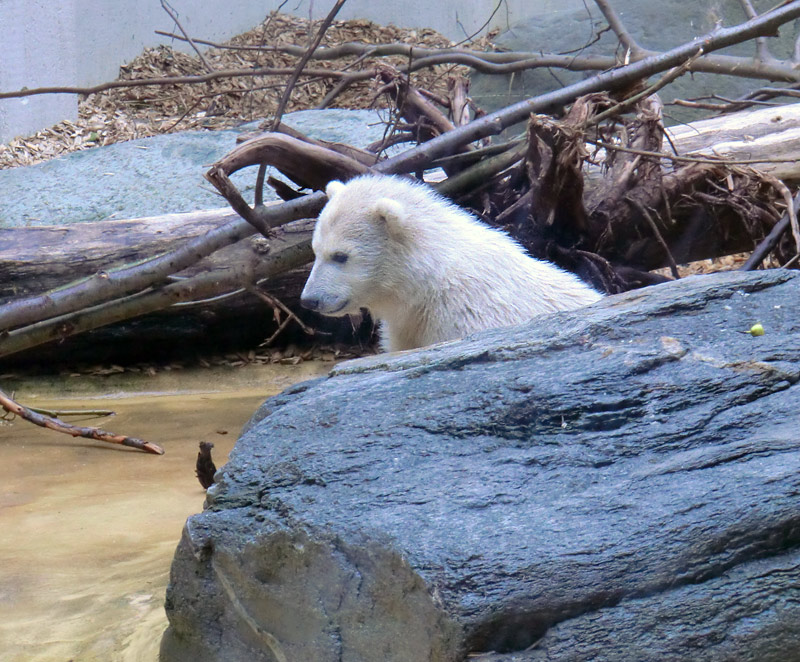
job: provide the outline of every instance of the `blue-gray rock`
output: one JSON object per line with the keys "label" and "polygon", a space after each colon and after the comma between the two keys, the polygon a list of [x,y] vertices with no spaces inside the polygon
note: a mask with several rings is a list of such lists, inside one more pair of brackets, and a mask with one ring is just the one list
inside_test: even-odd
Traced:
{"label": "blue-gray rock", "polygon": [[[161,662],[285,661],[408,662],[464,660],[469,653],[494,651],[493,660],[626,661],[670,660],[783,662],[800,659],[800,385],[800,323],[794,303],[800,296],[800,274],[782,270],[694,277],[609,298],[587,309],[538,318],[524,326],[493,331],[419,351],[373,357],[340,365],[326,378],[298,385],[265,403],[246,428],[208,495],[206,511],[189,519],[174,560],[166,604],[170,625],[162,641]],[[755,322],[764,325],[762,337],[746,333]]]}
{"label": "blue-gray rock", "polygon": [[[612,4],[635,39],[644,48],[659,51],[669,50],[710,32],[719,24],[731,26],[747,20],[740,0],[703,0],[696,2],[681,0],[661,0],[654,2],[639,0],[614,0]],[[615,33],[607,29],[607,22],[592,1],[579,8],[572,6],[537,14],[513,26],[493,40],[500,50],[552,53],[572,53],[578,56],[623,54]],[[506,76],[475,73],[471,75],[471,95],[479,107],[492,111],[518,101],[575,83],[598,72],[541,68]],[[683,76],[658,93],[666,103],[678,98],[687,99],[713,93],[733,99],[766,84],[762,81],[731,76],[699,73]],[[767,40],[773,56],[780,59],[791,59],[797,30],[796,22],[782,27],[779,37]],[[676,107],[666,107],[664,111],[666,124],[680,123],[708,115],[708,111],[700,111]],[[754,42],[748,42],[718,52],[752,58],[755,53]],[[756,10],[763,12],[775,6],[774,0],[752,0]],[[596,42],[593,36],[601,32]]]}
{"label": "blue-gray rock", "polygon": [[[235,147],[237,135],[256,130],[259,123],[253,122],[235,129],[218,131],[192,131],[156,136],[72,153],[40,164],[0,171],[0,227],[14,227],[34,225],[60,225],[110,219],[125,219],[224,207],[228,204],[202,177],[208,167]],[[362,147],[383,137],[384,127],[376,111],[331,109],[300,111],[285,115],[284,123],[314,138]],[[230,178],[243,191],[251,196],[255,178],[254,169],[244,169]],[[264,199],[276,199],[271,190],[267,188]]]}

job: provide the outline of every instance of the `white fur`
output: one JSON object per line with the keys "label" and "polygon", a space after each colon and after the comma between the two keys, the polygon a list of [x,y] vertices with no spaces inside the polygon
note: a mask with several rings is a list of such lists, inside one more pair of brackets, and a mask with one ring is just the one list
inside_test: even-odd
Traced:
{"label": "white fur", "polygon": [[389,351],[409,349],[458,338],[479,330],[517,324],[544,313],[577,308],[597,301],[602,296],[575,276],[551,264],[528,256],[520,245],[504,233],[487,226],[428,187],[402,177],[366,175],[345,183],[331,182],[326,191],[329,201],[318,218],[312,243],[316,259],[301,299],[325,315],[357,314],[364,307],[381,323],[382,348]]}

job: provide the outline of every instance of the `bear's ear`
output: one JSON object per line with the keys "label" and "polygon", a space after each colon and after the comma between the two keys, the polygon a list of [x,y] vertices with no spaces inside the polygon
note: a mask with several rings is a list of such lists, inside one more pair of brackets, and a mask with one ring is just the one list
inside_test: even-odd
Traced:
{"label": "bear's ear", "polygon": [[325,191],[328,198],[331,199],[343,190],[345,186],[341,181],[335,180],[331,180],[327,185]]}
{"label": "bear's ear", "polygon": [[399,239],[404,235],[404,225],[403,221],[404,215],[404,210],[403,205],[399,202],[390,198],[380,198],[374,204],[372,210],[373,215],[384,223],[390,236]]}

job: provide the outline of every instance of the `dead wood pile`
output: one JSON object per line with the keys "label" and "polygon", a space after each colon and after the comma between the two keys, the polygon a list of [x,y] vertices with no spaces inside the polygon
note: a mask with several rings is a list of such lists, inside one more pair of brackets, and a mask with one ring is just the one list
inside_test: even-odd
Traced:
{"label": "dead wood pile", "polygon": [[[769,34],[779,25],[800,16],[800,2],[792,2],[731,28],[723,28],[665,53],[649,54],[570,86],[523,101],[485,116],[469,104],[467,80],[457,70],[433,75],[434,92],[420,87],[404,70],[384,61],[367,73],[394,118],[382,141],[368,150],[317,141],[277,125],[275,130],[249,137],[205,174],[239,216],[160,255],[106,270],[47,293],[16,298],[0,306],[0,358],[136,316],[186,305],[216,302],[243,292],[275,309],[276,328],[264,332],[271,339],[292,320],[307,333],[314,332],[268,289],[276,276],[306,265],[311,257],[308,229],[301,220],[315,217],[325,202],[324,185],[333,178],[345,180],[362,172],[427,175],[441,192],[517,238],[534,254],[576,272],[599,289],[611,293],[660,282],[668,277],[653,271],[665,268],[676,278],[680,263],[754,251],[744,267],[757,268],[769,255],[770,265],[795,266],[800,246],[796,212],[798,200],[789,188],[800,176],[789,164],[783,181],[757,167],[767,161],[797,162],[800,152],[723,159],[713,154],[713,137],[706,144],[712,151],[697,156],[703,145],[682,150],[680,140],[666,140],[658,89],[698,66],[717,48]],[[255,201],[247,202],[228,177],[248,166],[258,167]],[[240,257],[197,269],[200,261],[233,244]],[[626,34],[607,2],[596,0],[623,42]],[[272,186],[285,203],[263,205],[263,186]],[[413,146],[388,159],[384,156],[386,146],[406,143]],[[268,240],[265,247],[251,241],[256,231]],[[507,129],[517,137],[488,140]]]}

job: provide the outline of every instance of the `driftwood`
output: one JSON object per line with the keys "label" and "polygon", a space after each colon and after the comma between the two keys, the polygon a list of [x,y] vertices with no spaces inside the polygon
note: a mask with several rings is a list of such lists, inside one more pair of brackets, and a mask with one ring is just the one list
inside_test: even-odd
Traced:
{"label": "driftwood", "polygon": [[24,406],[18,403],[0,389],[0,408],[27,421],[44,428],[67,434],[73,437],[81,437],[124,446],[132,448],[156,455],[164,455],[164,450],[159,445],[133,437],[111,433],[98,428],[72,425],[57,418],[45,415],[33,409]]}
{"label": "driftwood", "polygon": [[[667,145],[665,151],[682,156],[707,156],[756,167],[762,172],[790,184],[800,183],[800,104],[791,104],[730,113],[719,117],[695,121],[687,125],[678,125],[666,128]],[[586,171],[587,180],[596,181],[603,177],[602,168],[589,166]]]}

